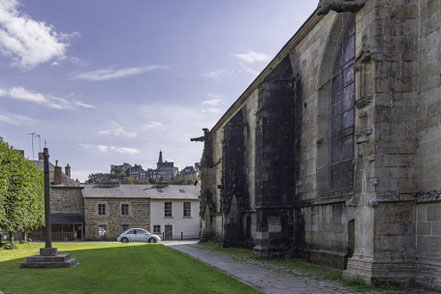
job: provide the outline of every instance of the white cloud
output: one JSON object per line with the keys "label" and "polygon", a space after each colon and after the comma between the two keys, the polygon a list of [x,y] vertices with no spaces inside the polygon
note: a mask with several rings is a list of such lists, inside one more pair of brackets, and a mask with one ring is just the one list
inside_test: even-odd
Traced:
{"label": "white cloud", "polygon": [[152,66],[138,67],[118,69],[103,69],[86,72],[75,74],[73,75],[73,79],[77,80],[98,81],[102,81],[122,78],[133,75],[136,75],[156,70],[160,70],[169,69],[170,67],[158,65],[150,65]]}
{"label": "white cloud", "polygon": [[109,135],[120,136],[125,136],[129,138],[133,138],[137,136],[137,133],[135,132],[130,132],[125,130],[124,127],[123,127],[115,121],[112,121],[112,128],[100,131],[99,130],[99,134],[106,135],[111,134]]}
{"label": "white cloud", "polygon": [[219,70],[214,71],[204,74],[203,76],[213,79],[218,79],[222,76],[227,72],[225,69],[221,69]]}
{"label": "white cloud", "polygon": [[38,103],[44,103],[49,101],[41,94],[39,93],[34,93],[25,89],[21,87],[13,87],[8,91],[9,97],[15,99]]}
{"label": "white cloud", "polygon": [[253,64],[254,63],[259,62],[263,62],[271,60],[269,59],[271,58],[267,55],[263,53],[258,53],[252,50],[251,49],[248,53],[242,54],[238,54],[232,53],[230,54],[241,60],[247,63]]}
{"label": "white cloud", "polygon": [[68,46],[66,41],[72,37],[79,35],[76,33],[70,35],[56,32],[52,26],[46,24],[45,22],[33,20],[30,16],[18,10],[19,4],[18,0],[0,0],[0,50],[3,54],[12,58],[12,64],[24,69],[31,69],[42,63],[47,62],[54,58],[61,59],[65,58],[65,52]]}
{"label": "white cloud", "polygon": [[252,69],[252,68],[245,64],[241,62],[240,61],[239,65],[241,69],[241,71],[252,74],[252,75],[256,76],[260,74],[260,71]]}
{"label": "white cloud", "polygon": [[13,99],[20,100],[45,106],[56,109],[73,109],[77,107],[90,108],[96,108],[95,106],[87,104],[81,101],[75,100],[71,101],[61,98],[50,95],[44,95],[40,93],[33,92],[22,87],[13,87],[8,90],[0,89],[0,97],[8,97]]}
{"label": "white cloud", "polygon": [[88,65],[88,62],[87,61],[77,57],[69,57],[68,60],[71,64],[77,67],[82,67]]}
{"label": "white cloud", "polygon": [[57,61],[55,61],[50,64],[53,66],[60,66],[60,63]]}
{"label": "white cloud", "polygon": [[217,108],[205,108],[207,109],[202,109],[202,112],[209,113],[217,113],[221,112],[221,109]]}
{"label": "white cloud", "polygon": [[160,122],[159,122],[153,121],[155,122],[150,122],[144,125],[142,128],[146,130],[162,128],[163,126],[164,125]]}
{"label": "white cloud", "polygon": [[84,102],[77,100],[73,100],[73,104],[76,106],[87,108],[97,109],[96,108],[96,107],[92,105],[84,103]]}
{"label": "white cloud", "polygon": [[136,154],[140,153],[140,150],[133,148],[124,147],[120,147],[104,145],[99,145],[87,144],[79,143],[80,146],[87,149],[93,149],[100,152],[114,152],[128,154]]}
{"label": "white cloud", "polygon": [[29,125],[39,121],[25,116],[11,113],[5,113],[1,114],[0,112],[0,122],[8,123],[14,125],[18,126],[23,125]]}
{"label": "white cloud", "polygon": [[204,99],[201,103],[205,105],[216,106],[221,104],[225,101],[224,100],[221,96],[214,94],[210,93],[212,94],[208,94],[209,99],[205,100]]}

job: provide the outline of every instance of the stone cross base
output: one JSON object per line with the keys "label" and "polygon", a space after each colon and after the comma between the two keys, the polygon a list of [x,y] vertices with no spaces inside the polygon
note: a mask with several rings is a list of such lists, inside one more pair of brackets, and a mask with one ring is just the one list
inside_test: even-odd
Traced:
{"label": "stone cross base", "polygon": [[77,263],[75,259],[70,257],[70,254],[57,254],[57,248],[40,248],[40,255],[36,255],[28,257],[26,261],[20,264],[20,268],[67,268],[75,266]]}

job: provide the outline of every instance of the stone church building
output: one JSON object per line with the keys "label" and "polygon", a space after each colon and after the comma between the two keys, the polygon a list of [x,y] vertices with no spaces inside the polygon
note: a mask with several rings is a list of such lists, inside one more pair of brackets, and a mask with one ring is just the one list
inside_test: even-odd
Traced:
{"label": "stone church building", "polygon": [[415,282],[429,288],[441,290],[441,2],[437,0],[321,0],[318,8],[221,118],[211,130],[204,128],[204,136],[191,140],[204,142],[204,151],[201,162],[201,209],[203,238],[217,240],[225,246],[252,246],[256,255],[263,257],[282,256],[301,256],[312,262],[342,269],[346,277],[361,277],[368,282]]}

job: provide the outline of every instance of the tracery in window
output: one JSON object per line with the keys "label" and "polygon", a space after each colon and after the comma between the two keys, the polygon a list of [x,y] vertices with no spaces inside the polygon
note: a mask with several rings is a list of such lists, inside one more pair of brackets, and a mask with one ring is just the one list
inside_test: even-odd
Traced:
{"label": "tracery in window", "polygon": [[354,155],[354,124],[355,112],[354,108],[355,92],[354,62],[355,58],[355,23],[354,16],[350,18],[346,26],[333,64],[333,74],[330,97],[330,119],[331,123],[330,134],[330,189],[334,191],[347,189],[352,186],[354,170],[352,162]]}

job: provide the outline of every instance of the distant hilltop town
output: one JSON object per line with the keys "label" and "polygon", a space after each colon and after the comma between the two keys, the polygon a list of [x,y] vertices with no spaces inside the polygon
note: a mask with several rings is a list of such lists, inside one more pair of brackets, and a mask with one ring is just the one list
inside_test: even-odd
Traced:
{"label": "distant hilltop town", "polygon": [[101,183],[111,181],[117,181],[126,184],[154,184],[162,180],[166,181],[173,184],[193,184],[197,179],[199,167],[199,163],[195,163],[195,166],[187,166],[179,172],[179,168],[174,166],[174,162],[163,161],[162,151],[160,151],[156,169],[149,168],[145,170],[142,166],[138,164],[132,165],[128,163],[124,163],[120,165],[116,165],[112,164],[110,167],[110,173],[98,173],[90,174],[86,182],[91,184],[94,183]]}

